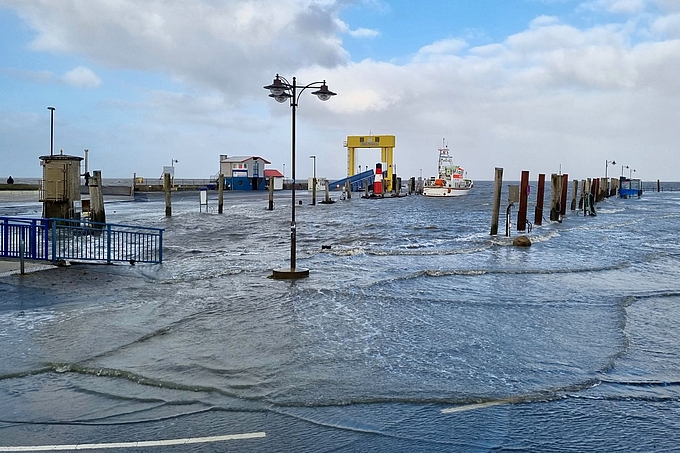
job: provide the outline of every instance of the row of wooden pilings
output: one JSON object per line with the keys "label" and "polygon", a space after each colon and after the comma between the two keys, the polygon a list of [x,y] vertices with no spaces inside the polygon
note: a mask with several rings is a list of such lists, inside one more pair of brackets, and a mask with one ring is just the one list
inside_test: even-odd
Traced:
{"label": "row of wooden pilings", "polygon": [[[603,199],[616,194],[619,186],[619,179],[613,178],[589,178],[579,181],[573,179],[570,207],[570,211],[583,210],[583,215],[595,215],[595,204]],[[510,210],[514,203],[519,202],[516,227],[518,232],[523,232],[531,229],[531,224],[527,218],[528,201],[530,193],[529,178],[529,171],[522,171],[519,189],[510,187],[507,212],[509,216]],[[569,185],[569,174],[551,174],[551,188],[550,221],[556,221],[561,222],[567,211],[567,201]],[[491,235],[497,235],[500,211],[503,174],[503,168],[495,168],[494,189],[491,228]],[[542,225],[545,187],[545,174],[539,174],[533,225]],[[509,235],[509,217],[506,231],[506,235]]]}

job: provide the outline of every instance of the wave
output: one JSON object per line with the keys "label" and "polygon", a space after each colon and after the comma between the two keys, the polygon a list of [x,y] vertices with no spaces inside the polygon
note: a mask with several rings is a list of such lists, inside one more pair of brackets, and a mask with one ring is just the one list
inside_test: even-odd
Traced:
{"label": "wave", "polygon": [[622,263],[606,266],[565,269],[476,269],[424,270],[408,275],[397,277],[392,280],[409,280],[419,278],[424,276],[429,277],[442,277],[462,275],[463,276],[475,276],[491,274],[525,275],[523,274],[543,275],[562,274],[581,273],[602,272],[623,269],[630,267],[630,262],[622,262]]}
{"label": "wave", "polygon": [[361,255],[378,256],[446,256],[477,253],[489,249],[493,244],[490,242],[470,247],[455,249],[397,249],[381,249],[368,246],[360,247],[332,248],[332,246],[307,251],[307,255],[313,255],[321,253],[329,254],[335,256],[357,256]]}

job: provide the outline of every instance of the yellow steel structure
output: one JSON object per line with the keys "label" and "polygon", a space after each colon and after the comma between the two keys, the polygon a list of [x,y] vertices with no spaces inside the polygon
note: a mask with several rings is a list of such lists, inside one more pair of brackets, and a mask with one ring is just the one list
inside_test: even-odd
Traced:
{"label": "yellow steel structure", "polygon": [[355,175],[356,151],[357,148],[381,148],[381,162],[386,163],[386,169],[383,165],[383,183],[387,192],[392,191],[392,181],[394,172],[393,157],[396,140],[394,135],[368,135],[366,136],[348,136],[346,141],[347,153],[347,164],[348,162],[347,173],[348,178]]}

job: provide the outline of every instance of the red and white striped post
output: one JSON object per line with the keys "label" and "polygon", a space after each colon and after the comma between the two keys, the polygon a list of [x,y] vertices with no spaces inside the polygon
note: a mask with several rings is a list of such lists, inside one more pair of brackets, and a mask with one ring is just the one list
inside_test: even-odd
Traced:
{"label": "red and white striped post", "polygon": [[382,163],[376,163],[375,175],[374,179],[373,190],[373,194],[376,195],[382,195],[383,193],[382,178]]}

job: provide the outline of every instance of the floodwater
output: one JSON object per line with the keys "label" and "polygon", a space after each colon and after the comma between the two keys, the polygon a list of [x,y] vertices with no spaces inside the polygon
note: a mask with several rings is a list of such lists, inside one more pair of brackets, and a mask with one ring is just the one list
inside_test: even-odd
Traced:
{"label": "floodwater", "polygon": [[[418,196],[381,200],[359,198],[312,206],[307,191],[297,191],[297,265],[311,269],[309,278],[290,282],[270,279],[272,268],[289,266],[291,192],[277,192],[274,211],[267,210],[267,193],[225,193],[224,214],[216,214],[216,194],[211,192],[208,210],[200,213],[197,193],[173,193],[173,216],[166,219],[162,193],[141,201],[106,202],[108,222],[165,228],[163,265],[74,265],[33,274],[0,278],[0,447],[99,444],[264,433],[264,437],[206,442],[180,446],[120,448],[124,451],[383,452],[676,452],[680,443],[680,246],[680,192],[646,192],[640,200],[611,198],[599,203],[597,217],[570,211],[562,223],[546,221],[528,234],[534,245],[517,249],[504,234],[504,214],[498,238],[489,236],[493,182],[479,182],[468,196],[452,199],[432,199]],[[0,203],[0,215],[39,216],[42,208],[35,202]]]}

